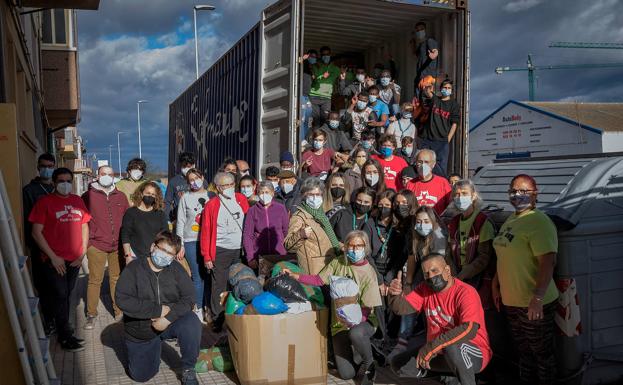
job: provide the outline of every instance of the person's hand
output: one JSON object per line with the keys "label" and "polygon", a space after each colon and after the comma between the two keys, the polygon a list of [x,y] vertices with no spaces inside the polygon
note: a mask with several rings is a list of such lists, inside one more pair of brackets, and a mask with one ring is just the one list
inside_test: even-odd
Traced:
{"label": "person's hand", "polygon": [[304,163],[303,161],[302,167],[305,168],[309,168],[313,162],[311,158],[307,159]]}
{"label": "person's hand", "polygon": [[330,75],[328,71],[325,71],[323,74],[323,78],[327,79]]}
{"label": "person's hand", "polygon": [[54,256],[50,256],[50,260],[54,268],[57,272],[57,273],[62,276],[66,274],[66,269],[65,260],[60,257],[53,255]]}
{"label": "person's hand", "polygon": [[309,54],[307,53],[305,53],[302,57],[303,60],[307,60],[309,58]]}
{"label": "person's hand", "polygon": [[498,312],[500,311],[501,301],[501,295],[499,283],[497,284],[496,285],[496,281],[493,281],[491,286],[492,290],[492,298],[495,306]]}
{"label": "person's hand", "polygon": [[182,246],[179,252],[177,253],[176,258],[179,261],[183,260],[185,255],[185,248]]}
{"label": "person's hand", "polygon": [[163,317],[162,317],[152,321],[152,327],[156,330],[161,332],[165,330],[171,323],[170,321]]}
{"label": "person's hand", "polygon": [[389,288],[389,287],[383,283],[379,286],[381,296],[387,296]]}
{"label": "person's hand", "polygon": [[165,317],[170,311],[170,307],[166,305],[162,305],[161,313],[160,318]]}
{"label": "person's hand", "polygon": [[248,261],[248,265],[251,269],[255,270],[258,269],[258,263],[257,259],[253,259],[253,260]]}
{"label": "person's hand", "polygon": [[206,269],[209,270],[213,270],[214,266],[214,265],[213,261],[206,261],[205,264]]}
{"label": "person's hand", "polygon": [[299,230],[299,234],[301,238],[306,239],[310,237],[312,233],[312,231],[311,227],[307,226],[305,226]]}
{"label": "person's hand", "polygon": [[395,115],[393,115],[389,117],[390,122],[394,122],[398,120],[397,119]]}
{"label": "person's hand", "polygon": [[533,296],[528,306],[528,318],[529,320],[534,321],[539,320],[543,318],[543,302],[542,304],[543,299],[542,298],[538,298],[535,296]]}
{"label": "person's hand", "polygon": [[83,258],[84,260],[84,255],[83,255],[70,263],[70,266],[73,267],[80,267],[82,264]]}
{"label": "person's hand", "polygon": [[403,289],[402,280],[402,271],[399,271],[396,278],[392,280],[389,287],[386,291],[391,295],[398,295],[402,294]]}
{"label": "person's hand", "polygon": [[435,60],[438,56],[438,52],[439,53],[437,49],[432,49],[434,50],[428,50],[428,56],[431,60]]}
{"label": "person's hand", "polygon": [[423,345],[420,349],[416,358],[416,364],[417,368],[430,370],[430,361],[426,360],[426,356],[428,353],[428,349],[427,345]]}
{"label": "person's hand", "polygon": [[298,281],[300,277],[300,275],[299,273],[295,273],[290,270],[286,268],[285,268],[283,269],[282,270],[282,274],[285,274],[290,276],[296,280]]}

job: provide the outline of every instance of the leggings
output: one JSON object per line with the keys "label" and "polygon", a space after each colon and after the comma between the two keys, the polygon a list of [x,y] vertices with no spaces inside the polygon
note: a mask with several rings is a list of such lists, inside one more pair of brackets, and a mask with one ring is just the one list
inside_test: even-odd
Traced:
{"label": "leggings", "polygon": [[373,362],[373,358],[371,341],[371,337],[374,335],[375,329],[369,322],[364,322],[351,328],[350,330],[342,331],[332,337],[336,365],[340,378],[347,380],[354,378],[357,372],[354,354],[355,352],[361,359],[360,367],[368,368]]}

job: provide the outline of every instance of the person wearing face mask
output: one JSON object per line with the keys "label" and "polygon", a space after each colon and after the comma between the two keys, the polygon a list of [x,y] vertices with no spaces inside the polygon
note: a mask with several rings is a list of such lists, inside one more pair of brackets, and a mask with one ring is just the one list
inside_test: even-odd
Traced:
{"label": "person wearing face mask", "polygon": [[412,165],[402,170],[401,174],[402,184],[403,186],[407,186],[410,182],[416,178],[417,178],[417,174],[415,169]]}
{"label": "person wearing face mask", "polygon": [[[395,150],[396,155],[400,156],[414,171],[415,167],[417,152],[416,144],[413,137],[409,136],[403,137],[401,142],[402,146],[400,149]],[[406,186],[405,182],[403,182],[403,186]],[[412,178],[415,177],[415,170],[414,175]]]}
{"label": "person wearing face mask", "polygon": [[190,190],[184,193],[179,201],[178,208],[176,228],[176,234],[183,241],[181,251],[190,269],[191,277],[195,290],[195,304],[194,311],[201,322],[204,322],[204,302],[205,295],[204,282],[207,277],[207,272],[204,267],[203,260],[200,255],[198,239],[201,228],[201,216],[205,206],[211,196],[205,188],[206,183],[203,174],[197,169],[192,168],[186,172],[186,180]]}
{"label": "person wearing face mask", "polygon": [[32,225],[32,236],[41,253],[43,285],[47,291],[46,295],[50,302],[44,304],[51,307],[47,311],[52,314],[58,335],[57,340],[64,351],[73,352],[84,350],[83,340],[76,338],[69,322],[69,302],[89,241],[89,223],[91,216],[80,197],[72,193],[73,172],[66,168],[58,168],[53,173],[51,178],[55,187],[53,192],[39,199],[30,213],[28,220]]}
{"label": "person wearing face mask", "polygon": [[100,297],[101,286],[106,269],[106,263],[108,267],[109,288],[113,304],[114,315],[117,319],[121,316],[121,312],[114,302],[115,287],[120,273],[120,267],[118,251],[119,237],[123,217],[129,205],[124,194],[117,190],[113,182],[114,172],[110,166],[101,166],[97,172],[97,180],[89,185],[89,190],[82,195],[82,199],[92,217],[89,229],[89,243],[86,251],[87,255],[89,272],[88,276],[87,299],[87,314],[84,328],[89,330],[94,328],[98,313],[97,309]]}
{"label": "person wearing face mask", "polygon": [[128,361],[128,374],[136,382],[147,382],[159,372],[163,340],[177,339],[181,355],[181,383],[185,385],[198,385],[195,369],[201,338],[201,323],[192,311],[195,300],[195,293],[191,279],[181,266],[173,261],[181,249],[181,238],[168,231],[163,231],[153,237],[149,249],[149,257],[138,260],[127,266],[123,271],[118,282],[115,299],[125,316],[123,320],[124,338]]}
{"label": "person wearing face mask", "polygon": [[237,159],[236,162],[238,173],[238,177],[241,178],[245,176],[251,176],[251,172],[250,167],[247,161],[241,159]]}
{"label": "person wearing face mask", "polygon": [[401,87],[392,80],[392,76],[390,70],[383,70],[379,79],[379,99],[392,108],[389,115],[394,116],[401,112],[399,107],[400,103],[400,95]]}
{"label": "person wearing face mask", "polygon": [[385,129],[390,123],[389,119],[390,113],[388,105],[383,101],[379,98],[380,91],[377,86],[372,86],[368,89],[369,97],[369,107],[372,109],[376,116],[376,120],[368,122],[368,126],[376,128],[375,129],[378,135],[383,134]]}
{"label": "person wearing face mask", "polygon": [[345,207],[349,207],[352,189],[346,180],[343,173],[337,171],[330,175],[325,182],[326,187],[323,194],[323,209],[329,219],[339,211]]}
{"label": "person wearing face mask", "polygon": [[358,141],[362,140],[362,135],[368,128],[369,123],[376,120],[376,115],[368,104],[369,98],[368,94],[364,92],[353,97],[347,110],[342,117],[342,124],[351,134],[351,136],[354,141]]}
{"label": "person wearing face mask", "polygon": [[383,171],[380,165],[376,160],[372,159],[368,159],[364,164],[362,168],[362,186],[369,187],[375,190],[377,194],[377,196],[387,190],[387,188],[385,184]]}
{"label": "person wearing face mask", "polygon": [[325,184],[319,178],[310,177],[303,182],[301,189],[302,202],[297,210],[291,217],[287,235],[283,243],[287,251],[296,254],[299,266],[308,274],[318,274],[338,253],[341,248],[341,244],[322,208]]}
{"label": "person wearing face mask", "polygon": [[366,187],[362,187],[353,193],[354,199],[352,203],[343,207],[330,217],[329,220],[338,239],[343,239],[350,232],[354,230],[362,230],[371,236],[374,228],[374,220],[371,214],[372,209],[376,196],[374,190]]}
{"label": "person wearing face mask", "polygon": [[188,171],[196,167],[196,158],[194,154],[189,152],[184,152],[179,155],[178,162],[180,169],[180,173],[171,178],[168,183],[165,194],[165,213],[169,222],[174,223],[176,219],[177,211],[177,207],[180,199],[185,192],[189,191],[189,187],[186,176]]}
{"label": "person wearing face mask", "polygon": [[495,230],[493,224],[484,213],[480,212],[481,201],[473,183],[469,180],[459,180],[452,187],[453,206],[461,213],[451,219],[448,226],[449,247],[457,273],[457,278],[475,287],[479,292],[485,309],[492,309],[491,296],[491,281],[495,273],[494,253],[492,242],[495,235]]}
{"label": "person wearing face mask", "polygon": [[396,119],[395,117],[390,118],[391,122],[386,130],[386,134],[390,135],[394,135],[398,144],[398,148],[402,148],[402,140],[406,137],[416,138],[417,133],[416,128],[412,121],[413,113],[413,106],[410,102],[406,102],[401,104],[401,110],[400,119]]}
{"label": "person wearing face mask", "polygon": [[383,171],[385,184],[386,184],[387,188],[398,190],[402,189],[401,171],[408,166],[407,162],[400,157],[393,155],[397,145],[394,135],[386,134],[379,138],[380,150],[379,148],[380,156],[372,154],[371,158],[376,160],[380,165]]}
{"label": "person wearing face mask", "polygon": [[155,183],[150,181],[142,183],[136,190],[132,196],[133,204],[124,214],[120,234],[126,265],[137,259],[148,258],[150,254],[150,246],[156,234],[169,228],[164,211],[164,202],[162,192]]}
{"label": "person wearing face mask", "polygon": [[145,161],[139,158],[134,158],[129,161],[126,169],[127,173],[127,177],[122,179],[116,183],[116,188],[126,195],[130,206],[133,206],[133,201],[132,196],[138,187],[147,180],[144,176],[147,168]]}
{"label": "person wearing face mask", "polygon": [[361,134],[361,139],[358,144],[367,152],[368,157],[375,155],[380,155],[380,152],[376,148],[376,135],[373,129],[367,127]]}
{"label": "person wearing face mask", "polygon": [[358,67],[355,72],[355,79],[351,84],[347,84],[346,76],[345,72],[341,73],[338,82],[340,96],[341,95],[349,99],[350,99],[368,90],[365,82],[366,78],[366,70],[362,67]]}
{"label": "person wearing face mask", "polygon": [[301,167],[304,172],[311,176],[318,177],[322,180],[325,180],[328,174],[330,173],[335,152],[333,149],[326,147],[326,142],[327,134],[324,130],[318,129],[314,129],[312,132],[311,139],[313,144],[312,148],[302,153],[301,160],[302,162]]}
{"label": "person wearing face mask", "polygon": [[[30,222],[26,220],[24,223],[24,239],[27,250],[26,252],[30,251],[28,255],[32,256],[31,263],[33,282],[41,303],[42,319],[46,336],[53,332],[54,328],[54,321],[53,308],[48,304],[52,303],[45,285],[45,279],[43,265],[43,261],[39,257],[41,253],[36,243],[32,237],[32,226]],[[39,155],[37,163],[38,176],[31,180],[22,190],[23,218],[28,218],[36,202],[41,198],[53,192],[54,188],[52,177],[55,167],[55,159],[53,155],[48,153]]]}
{"label": "person wearing face mask", "polygon": [[437,164],[442,175],[446,175],[449,151],[449,144],[452,140],[456,132],[460,119],[460,107],[456,99],[451,97],[452,93],[452,81],[445,79],[441,84],[442,97],[432,96],[432,104],[430,108],[430,116],[420,127],[420,131],[421,147],[432,149],[437,154]]}
{"label": "person wearing face mask", "polygon": [[438,71],[438,66],[439,46],[436,40],[427,36],[426,31],[426,24],[423,22],[418,22],[415,26],[414,36],[410,41],[413,54],[417,57],[416,76],[414,80],[414,89],[416,89],[421,79],[426,76],[429,75],[437,77]]}
{"label": "person wearing face mask", "polygon": [[279,168],[275,166],[270,166],[266,168],[265,173],[265,181],[271,182],[275,191],[279,191],[279,183],[278,185],[279,180],[278,176],[280,172]]}
{"label": "person wearing face mask", "polygon": [[242,177],[239,182],[239,189],[240,193],[246,197],[248,202],[249,206],[253,206],[257,202],[259,198],[256,194],[256,189],[257,181],[251,176],[247,175]]}
{"label": "person wearing face mask", "polygon": [[340,75],[340,69],[331,62],[331,49],[327,46],[320,47],[320,61],[312,67],[312,83],[309,95],[312,106],[314,125],[319,126],[323,124],[331,110],[331,100],[336,82]]}
{"label": "person wearing face mask", "polygon": [[[362,322],[356,325],[347,324],[336,316],[336,312],[333,308],[331,323],[331,332],[336,364],[339,376],[342,380],[349,380],[358,377],[363,385],[370,385],[374,383],[376,372],[376,366],[373,356],[371,340],[378,325],[376,310],[381,304],[380,292],[377,283],[375,269],[367,262],[371,251],[369,237],[363,230],[352,230],[344,238],[343,254],[333,260],[317,274],[298,274],[285,269],[282,271],[304,284],[314,286],[324,286],[329,285],[331,276],[348,277],[355,281],[359,287],[358,302],[362,309],[363,317]],[[358,369],[353,357],[353,350],[360,357],[361,361]]]}
{"label": "person wearing face mask", "polygon": [[505,312],[519,357],[520,380],[524,383],[554,384],[556,377],[556,361],[554,353],[554,318],[559,294],[553,278],[558,248],[557,230],[551,219],[536,207],[538,192],[538,188],[534,178],[524,173],[514,177],[509,185],[508,196],[514,211],[503,224],[493,242],[497,257],[497,271],[492,284],[493,299],[498,310],[504,305]]}
{"label": "person wearing face mask", "polygon": [[259,202],[248,210],[244,224],[243,231],[243,244],[248,266],[257,271],[259,264],[259,260],[262,255],[287,255],[283,242],[287,233],[289,224],[289,218],[288,213],[284,205],[274,199],[275,193],[274,189],[271,183],[265,181],[259,183],[258,190]]}
{"label": "person wearing face mask", "polygon": [[350,157],[344,166],[342,167],[344,176],[345,179],[353,191],[354,191],[362,187],[362,180],[361,173],[362,167],[368,159],[368,152],[359,145],[352,151]]}
{"label": "person wearing face mask", "polygon": [[297,210],[301,202],[300,190],[301,182],[297,179],[296,175],[293,171],[285,170],[280,172],[278,176],[279,180],[279,189],[275,194],[275,200],[281,202],[285,206],[288,213],[291,214]]}
{"label": "person wearing face mask", "polygon": [[418,174],[418,178],[413,180],[406,186],[409,190],[413,191],[417,198],[419,205],[433,207],[437,214],[441,215],[446,209],[451,202],[451,188],[447,180],[440,176],[432,174],[432,171],[436,163],[436,157],[435,152],[429,149],[421,149],[416,156],[416,166]]}
{"label": "person wearing face mask", "polygon": [[442,375],[455,376],[463,385],[476,385],[476,374],[482,371],[488,364],[492,356],[488,335],[485,324],[484,313],[477,291],[471,286],[452,276],[451,266],[447,264],[443,254],[431,253],[422,258],[421,267],[424,279],[414,290],[403,292],[402,273],[391,283],[389,290],[390,297],[389,302],[393,311],[401,315],[416,313],[422,313],[426,320],[426,335],[415,336],[409,343],[409,347],[391,359],[391,368],[399,377],[423,378]]}
{"label": "person wearing face mask", "polygon": [[[319,129],[323,130],[326,134],[326,142],[325,147],[331,149],[336,152],[347,151],[352,151],[352,145],[349,138],[346,133],[342,121],[338,112],[332,111],[329,115],[328,119]],[[309,142],[313,145],[313,139],[310,138]]]}
{"label": "person wearing face mask", "polygon": [[243,223],[245,216],[249,209],[248,203],[245,196],[235,192],[235,177],[229,172],[219,172],[214,177],[214,183],[218,191],[218,195],[210,199],[206,205],[201,220],[200,247],[205,267],[211,274],[211,291],[210,306],[214,331],[220,331],[224,321],[224,309],[220,302],[220,294],[227,289],[227,276],[229,267],[241,261]]}
{"label": "person wearing face mask", "polygon": [[279,162],[281,171],[290,171],[296,174],[296,170],[294,157],[290,151],[283,151],[280,155]]}

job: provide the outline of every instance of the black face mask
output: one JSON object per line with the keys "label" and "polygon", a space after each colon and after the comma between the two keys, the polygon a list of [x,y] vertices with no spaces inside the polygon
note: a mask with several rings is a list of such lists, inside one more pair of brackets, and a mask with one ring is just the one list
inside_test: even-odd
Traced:
{"label": "black face mask", "polygon": [[396,209],[396,214],[399,218],[404,219],[408,217],[410,213],[410,209],[408,205],[398,205]]}
{"label": "black face mask", "polygon": [[155,197],[146,195],[142,197],[142,201],[145,205],[149,207],[154,205],[156,200]]}
{"label": "black face mask", "polygon": [[331,194],[334,199],[338,199],[342,198],[345,194],[345,189],[341,187],[334,187],[330,189]]}
{"label": "black face mask", "polygon": [[357,214],[363,215],[368,213],[370,211],[371,207],[371,205],[366,205],[354,202],[356,203],[352,204],[354,205],[354,208]]}
{"label": "black face mask", "polygon": [[442,273],[437,275],[429,278],[425,280],[426,284],[430,287],[429,288],[435,292],[439,292],[443,290],[447,285],[448,281],[444,279]]}
{"label": "black face mask", "polygon": [[385,207],[381,208],[379,206],[379,212],[382,219],[386,218],[390,216],[392,212],[392,209],[390,208]]}

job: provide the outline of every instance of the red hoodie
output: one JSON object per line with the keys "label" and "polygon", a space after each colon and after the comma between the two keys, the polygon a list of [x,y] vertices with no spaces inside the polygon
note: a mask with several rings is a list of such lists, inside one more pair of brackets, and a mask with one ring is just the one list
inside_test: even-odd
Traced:
{"label": "red hoodie", "polygon": [[[216,236],[218,215],[221,203],[219,197],[217,196],[210,199],[205,205],[201,220],[200,244],[201,252],[205,262],[214,261],[216,257]],[[236,201],[240,206],[244,214],[246,214],[249,208],[247,199],[243,194],[235,193],[235,197]]]}
{"label": "red hoodie", "polygon": [[101,251],[108,252],[118,251],[119,247],[119,235],[123,217],[125,212],[129,206],[126,196],[121,192],[115,188],[107,195],[98,184],[92,184],[87,192],[82,195],[82,199],[92,216],[89,226],[89,245],[94,247]]}

